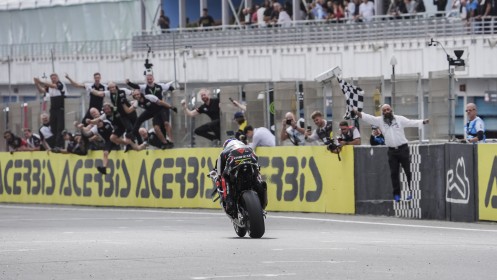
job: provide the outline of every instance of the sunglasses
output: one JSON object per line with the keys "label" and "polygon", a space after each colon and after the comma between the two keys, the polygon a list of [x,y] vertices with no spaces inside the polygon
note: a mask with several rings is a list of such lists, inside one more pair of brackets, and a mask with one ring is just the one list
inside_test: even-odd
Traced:
{"label": "sunglasses", "polygon": [[476,109],[468,109],[464,111],[467,112],[467,113],[475,110]]}

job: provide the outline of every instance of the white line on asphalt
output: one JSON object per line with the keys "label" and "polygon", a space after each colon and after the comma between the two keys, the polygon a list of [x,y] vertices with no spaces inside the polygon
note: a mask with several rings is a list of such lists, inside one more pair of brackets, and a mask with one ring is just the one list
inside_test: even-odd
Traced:
{"label": "white line on asphalt", "polygon": [[330,263],[334,264],[345,263],[355,263],[358,261],[263,261],[262,263],[268,264],[283,263]]}
{"label": "white line on asphalt", "polygon": [[[275,219],[282,219],[299,220],[314,221],[356,224],[373,225],[398,227],[419,228],[437,229],[448,230],[463,231],[486,232],[490,232],[497,233],[497,230],[489,229],[465,228],[422,225],[403,224],[376,222],[359,221],[349,220],[343,220],[323,218],[298,217],[294,216],[286,216],[270,215],[269,213],[268,218]],[[121,212],[126,211],[134,212],[155,213],[184,214],[208,216],[222,216],[226,215],[223,213],[183,211],[178,211],[176,210],[170,211],[166,209],[159,210],[147,209],[139,209],[135,208],[131,209],[127,208],[106,208],[105,211],[117,211]],[[0,205],[0,208],[34,209],[45,210],[76,211],[101,211],[105,208],[95,208],[67,207],[47,207],[31,206],[9,205]],[[124,220],[128,219],[130,220],[143,219],[155,219],[149,217],[145,218],[141,217],[142,218],[116,218]],[[4,221],[7,219],[0,219],[0,221]],[[319,215],[323,213],[315,213]],[[160,220],[164,218],[156,218]]]}
{"label": "white line on asphalt", "polygon": [[295,273],[287,273],[283,274],[252,274],[232,275],[223,275],[211,276],[207,276],[191,277],[191,279],[197,280],[214,279],[225,278],[223,279],[230,278],[248,278],[271,277],[291,276],[296,275]]}
{"label": "white line on asphalt", "polygon": [[350,248],[274,248],[270,250],[276,251],[293,250],[350,250]]}

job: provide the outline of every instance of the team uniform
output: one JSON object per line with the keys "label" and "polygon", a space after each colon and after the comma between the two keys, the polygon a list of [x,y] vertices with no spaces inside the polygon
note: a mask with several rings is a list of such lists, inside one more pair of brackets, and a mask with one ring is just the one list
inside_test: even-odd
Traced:
{"label": "team uniform", "polygon": [[32,149],[37,148],[39,147],[41,151],[43,147],[41,144],[41,140],[39,135],[37,134],[32,133],[31,137],[30,137],[26,139],[27,147]]}
{"label": "team uniform", "polygon": [[48,93],[50,97],[50,127],[52,131],[55,136],[55,146],[60,148],[64,147],[64,141],[62,135],[62,131],[64,130],[65,120],[65,111],[64,100],[67,93],[67,89],[65,84],[59,81],[56,84],[56,88],[48,87]]}
{"label": "team uniform", "polygon": [[[43,143],[43,141],[47,144],[50,149],[55,147],[55,137],[52,131],[49,123],[45,124],[42,124],[42,125],[39,130],[39,133],[40,139]],[[45,148],[42,144],[41,150],[45,150]]]}
{"label": "team uniform", "polygon": [[89,97],[89,106],[87,111],[82,121],[83,125],[86,125],[86,120],[90,120],[93,119],[90,113],[90,108],[95,108],[100,111],[101,110],[102,110],[104,100],[104,96],[100,96],[92,94],[91,91],[94,90],[101,91],[105,92],[107,90],[107,86],[103,84],[99,84],[98,86],[94,84],[89,83],[85,83],[84,85],[86,90]]}
{"label": "team uniform", "polygon": [[115,124],[113,134],[120,137],[126,132],[129,137],[132,138],[134,137],[132,132],[133,128],[133,124],[137,121],[137,115],[135,111],[129,114],[125,112],[123,105],[126,105],[127,107],[131,107],[131,103],[129,101],[127,97],[131,95],[131,91],[127,89],[121,89],[117,88],[117,93],[107,93],[108,91],[104,92],[107,94],[110,94],[110,98],[113,106],[114,106],[114,111],[113,118],[116,119],[112,122]]}
{"label": "team uniform", "polygon": [[212,121],[198,127],[194,131],[194,133],[210,140],[220,140],[220,116],[219,99],[210,98],[210,102],[209,105],[204,103],[195,110],[200,114],[204,113],[210,117],[211,120]]}

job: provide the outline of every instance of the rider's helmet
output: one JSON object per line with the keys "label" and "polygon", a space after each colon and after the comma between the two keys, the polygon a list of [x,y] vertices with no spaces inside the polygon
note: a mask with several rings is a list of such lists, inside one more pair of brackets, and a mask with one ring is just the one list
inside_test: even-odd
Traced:
{"label": "rider's helmet", "polygon": [[232,138],[228,139],[224,142],[223,147],[224,150],[228,144],[233,140],[235,139],[230,139]]}

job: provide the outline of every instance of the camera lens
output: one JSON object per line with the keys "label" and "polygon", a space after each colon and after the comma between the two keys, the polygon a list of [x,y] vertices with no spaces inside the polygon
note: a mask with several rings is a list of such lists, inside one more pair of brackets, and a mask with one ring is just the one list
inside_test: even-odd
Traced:
{"label": "camera lens", "polygon": [[293,120],[288,120],[287,118],[286,123],[287,125],[291,125],[292,121]]}

